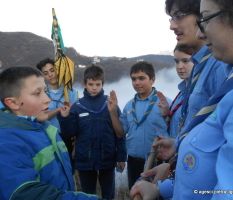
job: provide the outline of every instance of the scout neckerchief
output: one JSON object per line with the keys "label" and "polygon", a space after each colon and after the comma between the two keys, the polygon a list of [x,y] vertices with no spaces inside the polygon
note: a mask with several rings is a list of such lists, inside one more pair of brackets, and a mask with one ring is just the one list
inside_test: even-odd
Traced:
{"label": "scout neckerchief", "polygon": [[56,99],[52,98],[51,97],[50,93],[51,92],[47,91],[51,89],[49,88],[48,87],[46,92],[47,96],[51,99],[50,100],[55,102],[56,104],[56,108],[61,107],[57,105],[59,104],[58,103],[64,104],[63,103],[61,100],[64,96],[64,92],[63,91],[59,98]]}
{"label": "scout neckerchief", "polygon": [[170,122],[172,117],[182,104],[184,100],[182,100],[175,106],[173,110],[171,110],[173,106],[173,104],[174,104],[176,100],[179,96],[181,93],[181,91],[180,91],[175,98],[172,103],[170,107],[169,106],[168,114],[166,119],[167,125],[167,130],[169,133],[170,127]]}
{"label": "scout neckerchief", "polygon": [[182,133],[179,139],[178,144],[175,155],[169,162],[175,166],[174,163],[176,163],[178,158],[178,153],[179,147],[184,138],[186,137],[193,128],[202,122],[214,111],[217,106],[217,105],[226,94],[233,89],[233,72],[221,86],[215,94],[207,101],[205,105],[197,114],[194,118],[185,129]]}
{"label": "scout neckerchief", "polygon": [[194,68],[196,67],[193,67],[190,77],[193,77],[193,79],[190,78],[187,85],[185,93],[183,105],[181,111],[181,116],[178,131],[179,132],[184,124],[187,116],[188,106],[189,96],[190,98],[191,93],[192,93],[198,79],[202,71],[208,60],[212,55],[212,53],[208,50],[207,50],[204,55],[198,67],[198,71],[197,69],[196,74],[192,74],[194,73]]}
{"label": "scout neckerchief", "polygon": [[152,90],[153,88],[153,96],[149,105],[141,120],[140,121],[139,123],[136,116],[136,111],[135,107],[137,100],[137,94],[135,94],[134,99],[131,101],[133,102],[132,105],[132,112],[133,118],[137,125],[137,129],[139,127],[142,122],[146,119],[148,115],[151,111],[153,107],[156,102],[158,97],[157,91],[153,86]]}
{"label": "scout neckerchief", "polygon": [[83,106],[79,101],[79,100],[78,98],[76,102],[75,102],[77,106],[78,106],[83,109],[96,114],[100,113],[106,106],[108,103],[109,97],[108,95],[102,107],[99,111],[93,111]]}

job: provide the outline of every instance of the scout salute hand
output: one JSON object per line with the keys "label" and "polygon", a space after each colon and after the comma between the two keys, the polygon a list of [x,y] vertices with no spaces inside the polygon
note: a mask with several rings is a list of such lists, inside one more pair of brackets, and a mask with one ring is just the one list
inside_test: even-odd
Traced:
{"label": "scout salute hand", "polygon": [[68,103],[70,102],[64,101],[63,106],[62,105],[60,112],[61,110],[61,114],[63,117],[67,117],[69,115],[70,109],[72,104]]}

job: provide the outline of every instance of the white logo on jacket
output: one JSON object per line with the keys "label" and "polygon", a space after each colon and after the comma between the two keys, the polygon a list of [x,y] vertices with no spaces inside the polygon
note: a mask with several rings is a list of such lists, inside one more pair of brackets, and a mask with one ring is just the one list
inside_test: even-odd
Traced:
{"label": "white logo on jacket", "polygon": [[82,117],[87,116],[90,114],[88,113],[83,113],[78,115],[80,116],[78,117]]}

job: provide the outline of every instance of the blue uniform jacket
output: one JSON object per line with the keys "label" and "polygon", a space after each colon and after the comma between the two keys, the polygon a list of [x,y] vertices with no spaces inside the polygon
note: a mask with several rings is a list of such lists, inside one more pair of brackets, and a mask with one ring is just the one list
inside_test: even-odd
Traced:
{"label": "blue uniform jacket", "polygon": [[[132,111],[132,99],[127,103],[124,108],[123,113],[120,117],[120,121],[122,122],[124,130],[127,134],[127,151],[128,155],[138,158],[145,159],[150,150],[150,149],[155,137],[160,135],[168,137],[167,129],[167,125],[165,120],[163,116],[161,115],[160,110],[158,106],[159,98],[154,105],[151,111],[143,122],[138,128],[136,123],[133,118]],[[153,91],[145,100],[141,100],[137,94],[137,99],[135,107],[137,119],[139,122],[147,110],[153,95]],[[171,100],[167,98],[170,106]]]}
{"label": "blue uniform jacket", "polygon": [[66,146],[57,133],[57,128],[47,124],[46,122],[43,124],[26,120],[19,117],[13,114],[4,112],[0,109],[0,200],[22,200],[26,199],[51,200],[64,200],[68,199],[79,200],[92,200],[99,199],[95,196],[89,197],[84,194],[76,192],[70,192],[75,189],[71,171],[70,161]]}
{"label": "blue uniform jacket", "polygon": [[[187,116],[184,124],[179,134],[182,132],[189,123],[195,116],[205,104],[211,96],[215,93],[225,80],[228,76],[231,70],[231,68],[226,66],[228,65],[224,63],[215,59],[212,55],[208,60],[198,79],[193,91],[189,98]],[[199,68],[199,64],[202,58],[206,51],[208,51],[208,47],[204,46],[203,48],[196,53],[191,57],[191,60],[194,64],[193,70],[195,75],[195,71]],[[177,145],[177,139],[175,145],[176,147]]]}
{"label": "blue uniform jacket", "polygon": [[173,200],[183,199],[198,200],[216,200],[223,199],[221,200],[232,199],[233,177],[232,179],[233,165],[233,99],[233,91],[229,91],[222,99],[213,113],[207,117],[205,121],[193,128],[180,144],[179,153],[176,171]]}
{"label": "blue uniform jacket", "polygon": [[[218,89],[228,76],[230,72],[233,68],[222,62],[217,60],[212,56],[211,56],[204,67],[191,95],[190,96],[188,104],[188,114],[184,125],[182,129],[183,131],[188,124],[198,112],[205,104],[208,100]],[[193,70],[197,70],[198,67],[200,62],[208,47],[204,46],[204,47],[192,56],[191,61],[194,62],[194,66]],[[161,191],[167,191],[167,187],[166,184],[160,183],[159,184],[160,189],[161,187]],[[175,141],[175,147],[177,147],[180,135],[178,134]],[[165,192],[161,194],[165,197],[167,197],[166,192]],[[170,195],[173,192],[169,192]],[[171,187],[169,186],[169,188],[173,188]],[[182,131],[178,132],[181,133]]]}
{"label": "blue uniform jacket", "polygon": [[[182,104],[176,111],[172,117],[170,122],[169,137],[174,138],[176,137],[177,131],[179,124],[181,112]],[[184,99],[185,91],[186,82],[184,81],[182,81],[178,86],[178,88],[181,92],[179,96],[177,98],[173,105],[171,110],[173,110],[177,105],[178,104]]]}
{"label": "blue uniform jacket", "polygon": [[[49,111],[51,111],[62,106],[64,101],[65,101],[64,92],[63,93],[64,88],[63,85],[61,85],[56,93],[54,93],[48,86],[47,90],[47,94],[50,99],[51,97],[51,102],[49,104]],[[76,101],[78,97],[78,93],[76,89],[74,89],[74,87],[72,92],[69,88],[68,91],[69,101],[72,105]],[[57,119],[57,117],[56,115],[49,119],[49,120],[53,126],[57,127],[58,129],[58,133],[61,134],[60,125]]]}
{"label": "blue uniform jacket", "polygon": [[[121,138],[117,138],[113,128],[110,115],[108,109],[107,104],[104,108],[100,113],[94,113],[84,109],[80,108],[77,104],[73,104],[70,110],[70,113],[68,117],[62,117],[59,113],[58,118],[61,127],[62,133],[66,133],[66,136],[71,137],[76,136],[75,149],[75,168],[78,170],[96,170],[107,169],[115,167],[116,162],[125,162],[127,157],[126,150],[125,137]],[[103,89],[97,96],[92,96],[84,89],[84,97],[79,100],[80,103],[87,108],[93,111],[100,111],[103,106],[105,102],[107,97],[104,93]],[[118,107],[118,112],[120,115],[120,111]]]}

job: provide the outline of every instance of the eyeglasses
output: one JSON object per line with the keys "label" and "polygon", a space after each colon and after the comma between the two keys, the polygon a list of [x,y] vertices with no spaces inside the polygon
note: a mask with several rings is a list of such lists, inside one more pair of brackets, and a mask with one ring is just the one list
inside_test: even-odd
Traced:
{"label": "eyeglasses", "polygon": [[200,19],[196,19],[197,24],[202,33],[204,33],[204,27],[201,23],[209,20],[223,13],[223,11],[220,11],[204,18]]}
{"label": "eyeglasses", "polygon": [[180,14],[173,17],[169,19],[169,22],[172,23],[172,21],[177,22],[178,22],[182,21],[184,17],[192,13],[182,13],[184,14]]}

